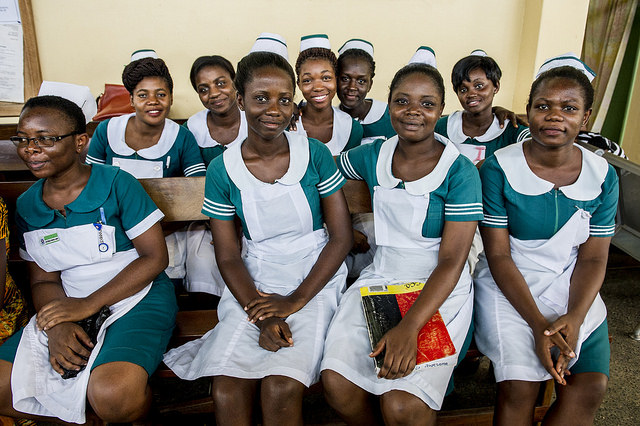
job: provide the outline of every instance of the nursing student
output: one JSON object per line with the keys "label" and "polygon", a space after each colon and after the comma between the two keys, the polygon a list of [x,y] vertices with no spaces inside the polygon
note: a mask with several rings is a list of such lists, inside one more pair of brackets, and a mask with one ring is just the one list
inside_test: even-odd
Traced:
{"label": "nursing student", "polygon": [[[386,424],[433,425],[470,326],[473,308],[473,288],[466,260],[477,222],[482,219],[481,186],[477,170],[467,158],[460,154],[452,142],[433,132],[444,107],[444,83],[438,70],[424,63],[412,63],[399,70],[391,83],[388,102],[391,121],[398,135],[385,141],[379,140],[343,153],[337,164],[346,177],[366,181],[371,193],[377,243],[378,247],[373,262],[343,296],[328,331],[322,364],[322,378],[327,401],[350,426],[379,424],[378,411]],[[361,304],[360,287],[416,281],[427,282],[418,298],[397,326],[388,331],[372,350]],[[455,353],[427,363],[429,367],[415,371],[418,331],[439,311],[455,348]],[[372,357],[385,351],[384,363],[377,374]]]}
{"label": "nursing student", "polygon": [[375,74],[374,47],[370,42],[362,39],[349,39],[339,50],[339,55],[337,63],[337,94],[340,101],[340,109],[348,114],[363,126],[363,143],[369,143],[378,139],[387,139],[397,134],[391,124],[387,103],[366,97],[372,87]]}
{"label": "nursing student", "polygon": [[494,422],[499,425],[532,424],[535,401],[541,382],[553,378],[556,382],[556,399],[543,421],[549,424],[591,424],[607,388],[610,355],[605,306],[599,294],[605,273],[610,240],[614,233],[618,190],[617,174],[607,161],[574,143],[580,129],[590,118],[594,92],[582,63],[576,59],[569,65],[564,64],[541,73],[532,84],[527,107],[531,138],[499,150],[483,164],[481,171],[485,218],[480,226],[486,254],[481,260],[488,268],[477,267],[476,286],[475,339],[479,349],[491,359],[498,387]]}
{"label": "nursing student", "polygon": [[[235,81],[238,106],[245,111],[249,134],[244,142],[229,149],[212,161],[207,172],[203,213],[211,217],[211,226],[218,266],[227,285],[218,308],[219,323],[202,338],[166,353],[164,361],[179,377],[190,380],[205,376],[213,376],[214,401],[217,425],[251,424],[254,399],[259,395],[263,424],[302,425],[302,397],[304,389],[317,381],[325,333],[345,286],[346,270],[343,261],[352,244],[348,209],[341,189],[344,181],[329,150],[323,143],[296,133],[285,132],[293,113],[295,76],[285,57],[275,53],[255,51],[243,58],[238,65]],[[236,215],[242,223],[242,254],[234,222]]]}
{"label": "nursing student", "polygon": [[[152,402],[148,380],[161,360],[172,333],[177,309],[173,286],[163,271],[167,264],[167,251],[159,222],[163,216],[134,177],[118,168],[101,164],[85,165],[79,158],[88,142],[84,115],[79,107],[69,100],[55,96],[43,96],[27,100],[19,119],[16,136],[11,137],[23,161],[39,180],[18,198],[16,220],[20,234],[20,254],[29,264],[33,302],[37,313],[23,329],[0,346],[0,413],[10,417],[57,418],[67,422],[84,423],[90,410],[106,422],[131,422],[144,416]],[[91,337],[77,322],[95,316],[100,311],[106,319],[96,335]]]}
{"label": "nursing student", "polygon": [[320,141],[326,145],[334,156],[361,144],[363,133],[362,126],[350,116],[336,107],[331,106],[336,93],[336,66],[337,58],[331,50],[327,35],[322,34],[305,36],[301,38],[299,55],[296,61],[295,68],[297,76],[297,85],[306,101],[299,106],[299,117],[296,123],[297,132]]}
{"label": "nursing student", "polygon": [[123,69],[122,82],[131,95],[131,103],[136,112],[112,118],[100,123],[93,134],[86,159],[87,164],[111,164],[117,166],[138,178],[151,178],[185,176],[204,176],[206,171],[196,140],[188,130],[167,118],[173,101],[173,81],[164,60],[158,58],[154,51],[137,51],[131,57],[132,61]]}

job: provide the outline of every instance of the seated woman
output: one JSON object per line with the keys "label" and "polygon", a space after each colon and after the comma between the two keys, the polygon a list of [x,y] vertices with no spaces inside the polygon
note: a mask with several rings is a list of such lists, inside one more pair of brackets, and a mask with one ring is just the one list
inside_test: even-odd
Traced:
{"label": "seated woman", "polygon": [[[84,117],[79,107],[69,100],[54,96],[43,96],[27,100],[19,119],[16,136],[12,137],[20,156],[34,175],[40,179],[18,199],[16,220],[21,234],[20,255],[29,262],[33,302],[37,312],[25,328],[0,346],[0,414],[15,417],[57,417],[67,422],[82,423],[86,420],[86,402],[101,419],[110,422],[128,422],[142,417],[149,408],[152,395],[147,381],[161,360],[171,335],[177,310],[173,286],[162,271],[167,266],[167,252],[159,222],[163,216],[134,177],[115,167],[96,164],[89,166],[80,162],[80,155],[88,141]],[[98,315],[103,324],[93,335],[76,322]]]}
{"label": "seated woman", "polygon": [[362,126],[347,114],[339,109],[332,106],[332,101],[336,93],[336,55],[331,51],[329,41],[326,35],[302,36],[300,51],[295,67],[297,78],[297,84],[306,102],[301,104],[299,112],[300,116],[296,122],[297,132],[320,141],[326,145],[334,156],[361,144],[363,133]]}
{"label": "seated woman", "polygon": [[480,227],[487,255],[480,260],[489,268],[479,266],[475,282],[476,293],[475,338],[479,349],[491,359],[498,387],[494,422],[500,425],[531,424],[540,382],[553,378],[556,382],[556,399],[544,420],[552,424],[591,424],[606,390],[610,355],[605,306],[598,292],[604,279],[610,240],[614,233],[618,190],[617,174],[608,161],[573,143],[580,129],[589,120],[594,91],[589,81],[581,71],[569,66],[563,66],[541,73],[531,87],[527,108],[532,139],[498,150],[481,168],[485,217]]}
{"label": "seated woman", "polygon": [[[471,162],[459,153],[452,142],[433,132],[444,106],[444,83],[437,69],[423,63],[412,63],[398,71],[392,81],[388,101],[391,121],[398,136],[358,147],[341,155],[338,162],[339,168],[349,179],[365,180],[372,196],[378,246],[373,263],[363,271],[360,277],[345,293],[328,330],[322,366],[322,380],[328,402],[348,424],[377,424],[377,404],[370,394],[378,395],[384,421],[388,424],[435,424],[435,411],[440,409],[451,376],[471,324],[473,301],[471,277],[465,262],[478,220],[482,219],[481,190],[478,172]],[[398,324],[384,335],[372,351],[361,303],[360,287],[414,281],[426,282],[419,296]],[[439,311],[456,353],[428,362],[425,368],[415,370],[418,332]],[[377,375],[371,357],[384,352],[384,363]]]}
{"label": "seated woman", "polygon": [[241,143],[247,137],[247,125],[244,112],[238,109],[233,82],[235,71],[232,64],[226,59],[220,56],[201,56],[195,60],[191,68],[190,75],[191,84],[198,95],[205,109],[195,114],[188,119],[185,125],[195,137],[206,166],[226,149],[237,143]]}
{"label": "seated woman", "polygon": [[374,49],[372,44],[365,40],[359,39],[350,39],[339,50],[339,56],[337,62],[337,95],[340,100],[340,109],[362,124],[363,130],[363,144],[372,142],[378,139],[387,139],[397,134],[391,124],[387,103],[372,99],[367,96],[372,87],[375,73],[375,63],[373,57]]}
{"label": "seated woman", "polygon": [[437,124],[435,131],[455,143],[461,153],[469,158],[476,164],[492,155],[497,149],[523,140],[529,136],[529,131],[525,126],[517,125],[509,125],[509,120],[497,117],[493,109],[493,100],[500,88],[500,80],[502,73],[497,63],[482,50],[475,50],[468,56],[458,61],[454,66],[451,76],[453,88],[463,109],[440,119]]}
{"label": "seated woman", "polygon": [[[242,144],[235,145],[213,160],[208,168],[202,212],[210,217],[218,267],[227,284],[218,308],[219,323],[202,338],[166,353],[164,361],[179,377],[190,380],[204,376],[213,376],[215,413],[218,424],[251,424],[255,397],[259,392],[263,424],[302,424],[302,390],[318,380],[322,345],[328,325],[345,286],[346,268],[342,262],[352,243],[347,205],[341,189],[344,181],[329,151],[324,144],[295,133],[285,132],[292,116],[295,79],[291,66],[282,56],[269,52],[253,52],[239,62],[235,81],[238,104],[245,112],[248,125],[248,137]],[[237,215],[242,223],[242,254],[233,220]]]}
{"label": "seated woman", "polygon": [[133,61],[125,67],[122,76],[123,84],[131,95],[131,103],[136,112],[109,119],[100,123],[93,134],[86,159],[86,164],[111,164],[117,166],[138,178],[150,178],[184,176],[204,176],[206,171],[198,146],[192,134],[185,128],[168,119],[172,101],[173,81],[166,65],[163,60],[156,57],[145,57]]}

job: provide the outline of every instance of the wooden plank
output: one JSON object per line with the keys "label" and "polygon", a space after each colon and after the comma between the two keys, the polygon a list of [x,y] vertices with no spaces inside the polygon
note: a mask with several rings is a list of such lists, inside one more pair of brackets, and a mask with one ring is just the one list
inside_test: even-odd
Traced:
{"label": "wooden plank", "polygon": [[164,222],[203,220],[209,219],[201,213],[200,214],[204,197],[204,191],[205,177],[176,177],[172,178],[164,178],[140,179],[140,182],[161,211],[165,214]]}

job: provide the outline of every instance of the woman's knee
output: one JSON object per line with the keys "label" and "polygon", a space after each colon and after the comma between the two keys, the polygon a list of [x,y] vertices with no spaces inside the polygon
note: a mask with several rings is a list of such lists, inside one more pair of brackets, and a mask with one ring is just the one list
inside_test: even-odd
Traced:
{"label": "woman's knee", "polygon": [[263,378],[261,384],[261,400],[268,405],[273,407],[277,405],[285,405],[290,402],[301,401],[304,390],[304,385],[296,380],[285,376],[268,376]]}
{"label": "woman's knee", "polygon": [[569,376],[567,379],[568,386],[557,388],[557,395],[559,400],[566,399],[573,401],[577,406],[581,406],[583,410],[597,410],[604,398],[608,384],[608,378],[605,374],[599,373],[581,373],[574,376]]}
{"label": "woman's knee", "polygon": [[499,403],[511,406],[519,406],[523,408],[534,406],[540,389],[540,382],[534,382],[515,380],[508,380],[497,383],[497,395]]}
{"label": "woman's knee", "polygon": [[92,372],[89,381],[87,392],[88,401],[95,412],[101,419],[110,422],[128,422],[136,420],[143,416],[149,408],[150,402],[150,390],[148,386],[148,375],[142,367],[126,362],[113,362],[96,367]]}
{"label": "woman's knee", "polygon": [[380,402],[383,416],[385,424],[396,425],[428,425],[435,424],[436,416],[436,412],[420,399],[413,395],[403,391],[391,391],[381,395]]}
{"label": "woman's knee", "polygon": [[326,370],[321,373],[321,377],[325,399],[326,399],[330,406],[331,406],[339,412],[341,407],[349,406],[353,400],[353,393],[349,392],[349,388],[354,385],[341,375],[331,370]]}

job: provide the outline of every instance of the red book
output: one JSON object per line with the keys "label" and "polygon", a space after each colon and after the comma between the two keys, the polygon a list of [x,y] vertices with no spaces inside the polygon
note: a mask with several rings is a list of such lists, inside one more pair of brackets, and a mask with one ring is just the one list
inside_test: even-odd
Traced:
{"label": "red book", "polygon": [[[378,342],[386,332],[397,325],[404,316],[420,294],[425,283],[412,283],[385,285],[379,285],[361,288],[362,304],[367,324],[372,350]],[[455,354],[455,348],[439,311],[437,311],[433,317],[425,324],[418,334],[416,368],[420,368],[420,365]],[[384,361],[384,352],[375,357],[376,371],[382,366]]]}

